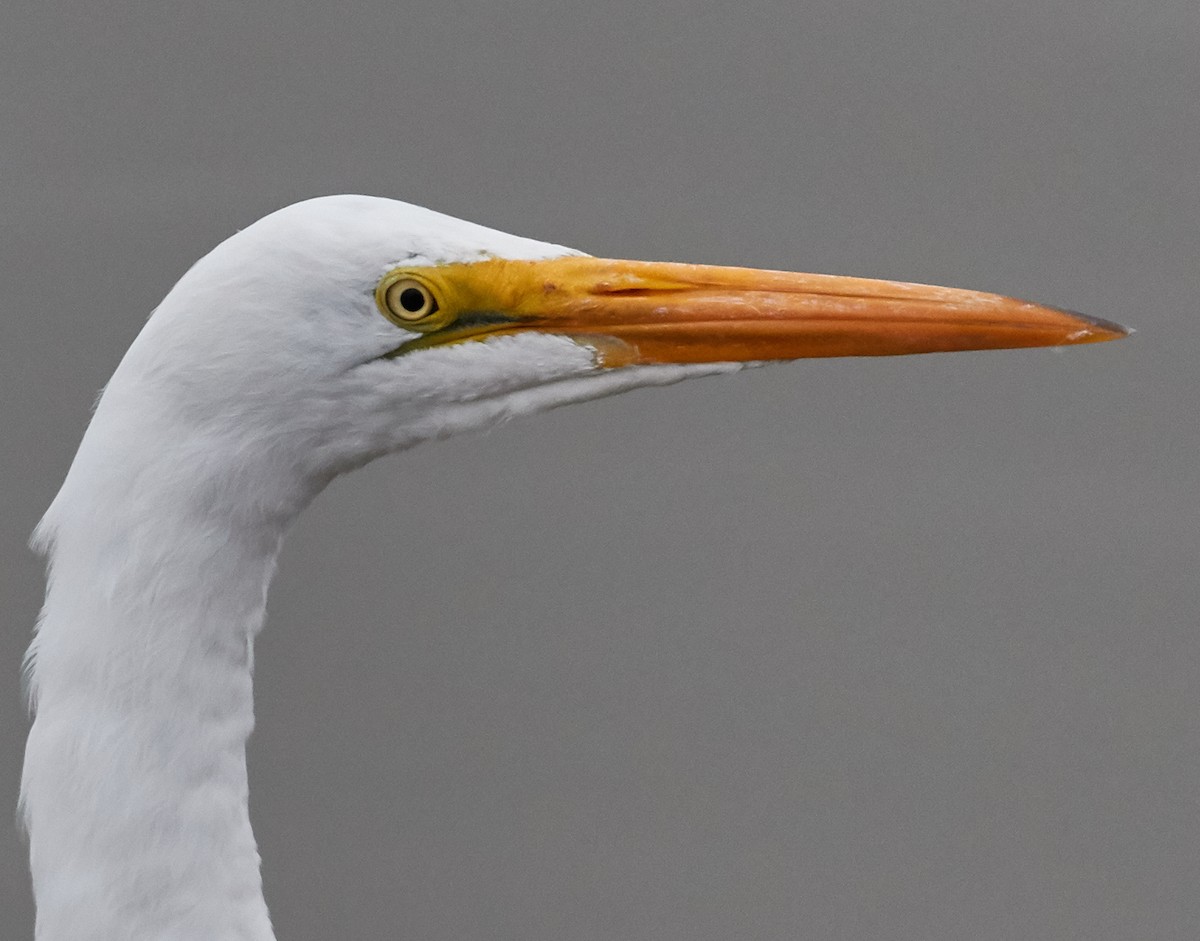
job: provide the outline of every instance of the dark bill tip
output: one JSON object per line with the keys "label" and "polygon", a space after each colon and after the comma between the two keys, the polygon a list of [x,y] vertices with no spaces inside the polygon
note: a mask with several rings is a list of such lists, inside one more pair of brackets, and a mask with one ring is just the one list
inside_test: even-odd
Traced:
{"label": "dark bill tip", "polygon": [[1056,308],[1063,313],[1083,322],[1092,328],[1098,340],[1110,340],[1123,338],[1131,335],[1137,331],[1115,322],[1092,316],[1068,309]]}

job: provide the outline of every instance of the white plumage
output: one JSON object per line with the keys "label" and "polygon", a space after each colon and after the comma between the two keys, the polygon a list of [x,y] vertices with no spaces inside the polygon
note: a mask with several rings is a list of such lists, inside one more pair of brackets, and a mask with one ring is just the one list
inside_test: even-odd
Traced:
{"label": "white plumage", "polygon": [[[1117,337],[1119,327],[1022,304],[1016,343],[995,340],[1000,298],[896,284],[869,298],[858,281],[839,295],[760,285],[660,282],[683,268],[629,268],[636,283],[592,279],[588,297],[541,317],[491,302],[451,311],[469,337],[404,325],[405,312],[381,310],[377,286],[390,271],[475,272],[486,258],[529,262],[531,305],[562,287],[574,269],[547,260],[579,256],[563,247],[518,238],[391,200],[346,196],[308,201],[273,214],[226,241],[188,271],[155,312],[108,384],[64,484],[37,530],[34,544],[49,557],[48,592],[27,668],[36,718],[29,737],[22,786],[41,941],[269,941],[273,936],[261,890],[259,860],[248,817],[245,743],[253,725],[252,652],[280,542],[291,521],[333,477],[388,452],[571,402],[740,368],[743,361],[773,357],[766,338],[732,343],[712,310],[738,309],[737,323],[768,334],[816,312],[825,320],[811,354],[788,338],[777,358],[829,353],[829,336],[863,332],[861,312],[909,304],[900,319],[923,350],[1075,342]],[[674,318],[686,348],[652,351],[649,339],[664,318]],[[446,309],[460,296],[456,281],[429,282]],[[853,352],[916,352],[890,334],[884,347]],[[946,343],[949,315],[959,334],[976,329],[975,340]],[[390,355],[425,336],[431,345]],[[936,315],[912,314],[919,300]]]}

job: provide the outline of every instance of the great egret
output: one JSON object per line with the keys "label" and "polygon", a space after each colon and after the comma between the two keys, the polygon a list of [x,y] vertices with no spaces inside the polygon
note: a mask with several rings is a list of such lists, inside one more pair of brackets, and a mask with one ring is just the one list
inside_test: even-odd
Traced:
{"label": "great egret", "polygon": [[736,370],[749,362],[813,356],[870,355],[1084,343],[1118,338],[1127,332],[1115,324],[993,295],[903,283],[742,269],[595,259],[553,244],[515,237],[399,202],[356,195],[309,200],[268,216],[219,245],[185,274],[149,319],[105,389],[66,480],[34,535],[49,560],[47,596],[27,665],[34,716],[21,783],[41,941],[267,941],[272,935],[248,813],[245,743],[253,725],[252,652],[281,539],[294,518],[332,478],[383,454],[517,416],[632,389]]}

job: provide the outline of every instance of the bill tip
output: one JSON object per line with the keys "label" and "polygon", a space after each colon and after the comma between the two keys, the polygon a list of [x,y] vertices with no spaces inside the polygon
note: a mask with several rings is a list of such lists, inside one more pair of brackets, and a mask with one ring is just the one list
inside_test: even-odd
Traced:
{"label": "bill tip", "polygon": [[1134,329],[1115,322],[1092,316],[1075,311],[1063,309],[1062,312],[1081,322],[1084,326],[1071,338],[1077,342],[1103,342],[1127,337],[1135,333]]}

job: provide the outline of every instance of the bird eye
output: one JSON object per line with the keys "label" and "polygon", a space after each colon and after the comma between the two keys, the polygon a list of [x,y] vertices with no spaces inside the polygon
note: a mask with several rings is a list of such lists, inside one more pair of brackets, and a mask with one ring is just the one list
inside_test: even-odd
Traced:
{"label": "bird eye", "polygon": [[383,311],[396,323],[406,326],[425,320],[438,311],[437,301],[428,287],[413,278],[402,277],[395,280],[385,280],[378,295]]}

